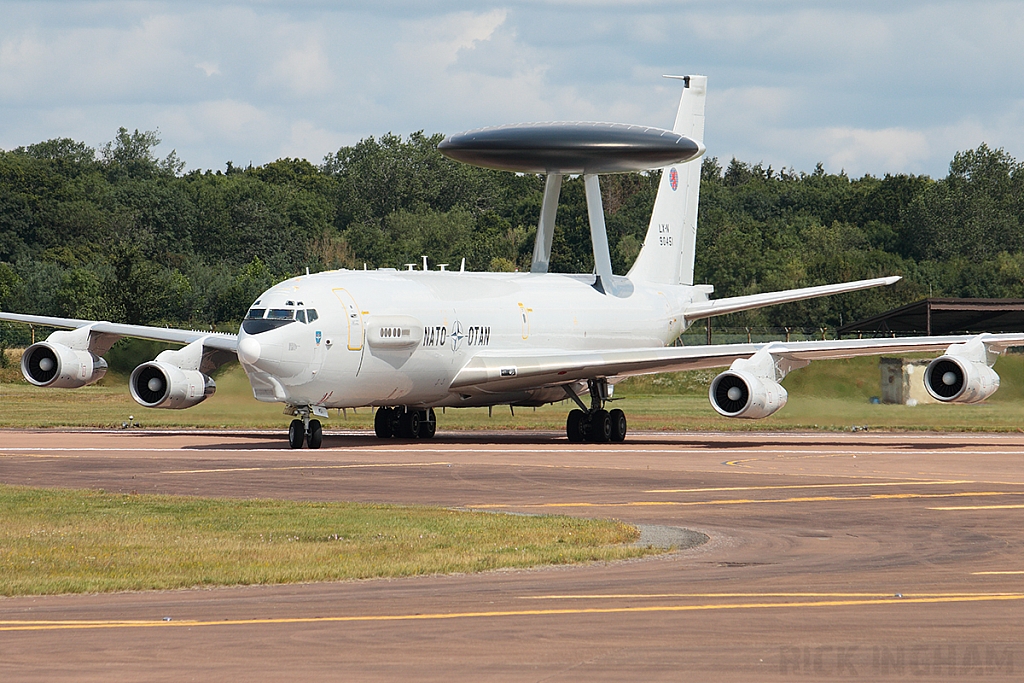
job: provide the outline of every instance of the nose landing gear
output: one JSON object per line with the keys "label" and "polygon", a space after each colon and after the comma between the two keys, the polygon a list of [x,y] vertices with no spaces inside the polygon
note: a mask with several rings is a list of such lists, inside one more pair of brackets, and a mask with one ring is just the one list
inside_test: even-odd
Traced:
{"label": "nose landing gear", "polygon": [[381,407],[376,411],[374,419],[374,428],[376,436],[380,438],[428,439],[433,438],[436,432],[436,417],[433,409],[415,409],[407,407]]}
{"label": "nose landing gear", "polygon": [[588,409],[581,399],[568,385],[564,386],[567,395],[580,407],[569,412],[566,424],[566,433],[569,441],[575,443],[584,442],[603,443],[624,441],[627,431],[627,423],[624,411],[617,409],[606,411],[603,406],[608,399],[608,384],[605,378],[588,380],[588,387],[591,398],[591,407]]}
{"label": "nose landing gear", "polygon": [[310,412],[308,408],[297,408],[300,417],[291,421],[288,434],[289,446],[293,449],[300,449],[305,442],[310,449],[319,449],[322,444],[323,436],[322,423],[316,419],[310,419]]}

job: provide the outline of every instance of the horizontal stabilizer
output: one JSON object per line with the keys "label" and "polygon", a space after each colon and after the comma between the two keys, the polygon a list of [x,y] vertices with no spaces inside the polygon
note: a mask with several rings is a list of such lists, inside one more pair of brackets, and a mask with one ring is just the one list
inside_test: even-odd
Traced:
{"label": "horizontal stabilizer", "polygon": [[683,314],[688,321],[722,315],[774,305],[849,292],[893,284],[901,279],[900,275],[836,284],[810,287],[751,295],[725,298],[694,303],[687,307]]}

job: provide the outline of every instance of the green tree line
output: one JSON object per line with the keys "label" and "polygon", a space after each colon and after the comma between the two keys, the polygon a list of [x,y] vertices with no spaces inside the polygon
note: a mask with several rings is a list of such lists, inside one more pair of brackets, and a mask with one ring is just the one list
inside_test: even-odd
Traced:
{"label": "green tree line", "polygon": [[[235,326],[258,293],[280,279],[311,269],[403,267],[428,255],[432,264],[465,262],[468,270],[529,269],[543,191],[543,178],[479,169],[452,162],[436,152],[441,134],[370,137],[326,156],[319,165],[300,159],[281,159],[263,166],[187,172],[175,153],[157,157],[158,133],[122,130],[98,150],[71,139],[56,139],[0,152],[0,308],[19,312],[150,324]],[[719,297],[896,274],[905,278],[892,287],[733,315],[725,324],[804,327],[835,326],[928,296],[1024,297],[1024,171],[1008,153],[983,146],[956,154],[944,179],[901,174],[852,178],[817,167],[811,174],[732,160],[724,168],[715,157],[703,159],[696,272],[698,281],[714,284]],[[613,269],[625,274],[643,242],[660,175],[656,173],[604,176],[602,183]],[[563,185],[550,266],[556,272],[591,272],[593,264],[583,183],[576,177]]]}

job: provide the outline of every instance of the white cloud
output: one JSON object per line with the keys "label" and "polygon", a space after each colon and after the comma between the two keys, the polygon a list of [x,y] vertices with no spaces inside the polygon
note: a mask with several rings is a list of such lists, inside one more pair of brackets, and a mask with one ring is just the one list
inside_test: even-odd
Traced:
{"label": "white cloud", "polygon": [[0,147],[8,148],[65,134],[99,146],[119,127],[161,130],[167,148],[175,147],[190,167],[221,166],[226,161],[263,163],[281,156],[303,155],[314,161],[341,145],[382,133],[445,132],[512,121],[564,119],[614,120],[670,126],[679,96],[676,84],[659,79],[661,73],[703,73],[709,77],[707,136],[710,155],[810,170],[818,160],[852,173],[921,172],[943,176],[953,153],[985,141],[1024,159],[1024,4],[994,1],[820,3],[813,0],[754,2],[580,0],[427,4],[398,1],[368,4],[264,0],[258,3],[82,2],[0,2]]}
{"label": "white cloud", "polygon": [[219,100],[201,103],[183,111],[187,121],[192,122],[207,138],[224,139],[235,142],[250,140],[257,136],[262,136],[271,132],[272,120],[266,111],[249,103],[233,100]]}
{"label": "white cloud", "polygon": [[301,47],[289,50],[279,57],[272,70],[274,80],[281,85],[297,95],[321,94],[329,90],[333,79],[327,58],[318,42],[311,41]]}
{"label": "white cloud", "polygon": [[300,120],[291,124],[287,139],[281,146],[277,158],[304,158],[315,164],[320,162],[327,153],[335,151],[343,145],[355,142],[342,134],[319,127],[310,121]]}
{"label": "white cloud", "polygon": [[497,9],[481,14],[466,12],[444,16],[424,21],[403,22],[402,39],[396,47],[401,61],[416,70],[429,69],[443,69],[455,63],[459,56],[460,51],[472,49],[479,42],[488,40],[507,18],[506,10]]}
{"label": "white cloud", "polygon": [[207,77],[221,74],[219,67],[215,63],[207,62],[196,63],[195,67],[203,71]]}
{"label": "white cloud", "polygon": [[904,169],[921,167],[932,155],[927,133],[899,128],[890,128],[874,130],[843,127],[836,127],[798,133],[788,142],[796,147],[802,143],[807,150],[805,154],[818,153],[824,159],[826,167],[832,171],[845,170],[852,175],[858,176],[876,169]]}

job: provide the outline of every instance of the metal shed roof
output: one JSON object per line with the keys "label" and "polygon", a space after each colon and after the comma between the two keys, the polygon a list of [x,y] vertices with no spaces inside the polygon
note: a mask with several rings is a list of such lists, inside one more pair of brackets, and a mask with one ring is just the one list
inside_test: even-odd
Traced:
{"label": "metal shed roof", "polygon": [[927,298],[866,319],[847,324],[837,330],[840,335],[862,332],[918,332],[930,335],[938,335],[962,332],[1024,332],[1024,299],[937,298]]}

